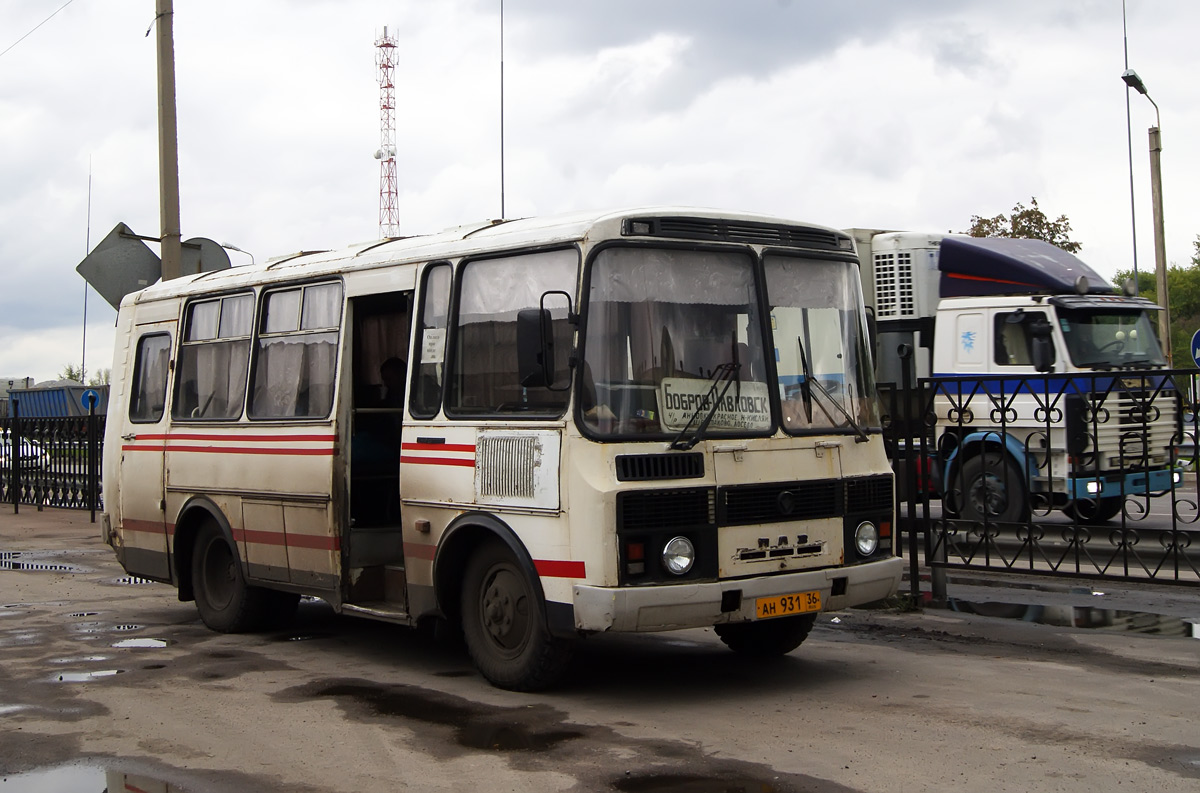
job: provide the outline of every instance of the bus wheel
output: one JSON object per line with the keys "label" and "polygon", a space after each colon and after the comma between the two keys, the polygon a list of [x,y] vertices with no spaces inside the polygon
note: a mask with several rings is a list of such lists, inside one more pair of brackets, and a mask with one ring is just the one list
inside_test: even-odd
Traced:
{"label": "bus wheel", "polygon": [[489,541],[481,546],[470,559],[466,567],[462,590],[462,625],[464,638],[473,661],[485,678],[500,688],[524,691],[538,690],[552,685],[564,672],[571,655],[571,642],[550,635],[533,585],[506,546],[499,542]]}
{"label": "bus wheel", "polygon": [[807,637],[815,622],[816,614],[810,614],[750,622],[725,623],[713,626],[717,636],[731,649],[737,653],[760,657],[778,656],[786,654],[798,647]]}
{"label": "bus wheel", "polygon": [[238,558],[215,522],[209,521],[199,531],[193,556],[192,576],[195,599],[202,620],[211,629],[222,632],[236,633],[256,629],[262,624],[267,612],[268,591],[246,585]]}
{"label": "bus wheel", "polygon": [[982,522],[986,516],[989,521],[1004,522],[1021,522],[1027,520],[1029,512],[1024,483],[1019,472],[1006,456],[994,451],[989,451],[976,456],[964,463],[962,473],[964,491],[961,506],[961,512],[964,519]]}

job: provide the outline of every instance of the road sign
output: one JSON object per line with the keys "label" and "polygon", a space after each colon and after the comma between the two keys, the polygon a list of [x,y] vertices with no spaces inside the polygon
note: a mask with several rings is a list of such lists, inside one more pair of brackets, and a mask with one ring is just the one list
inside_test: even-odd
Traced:
{"label": "road sign", "polygon": [[98,392],[94,389],[86,389],[81,396],[81,403],[84,409],[90,410],[99,404],[100,397]]}
{"label": "road sign", "polygon": [[161,263],[159,258],[125,223],[118,223],[113,229],[85,258],[75,269],[114,308],[119,308],[120,301],[126,295],[144,288],[158,281],[161,276]]}
{"label": "road sign", "polygon": [[1200,368],[1200,330],[1197,330],[1193,335],[1191,342],[1191,351],[1193,359]]}

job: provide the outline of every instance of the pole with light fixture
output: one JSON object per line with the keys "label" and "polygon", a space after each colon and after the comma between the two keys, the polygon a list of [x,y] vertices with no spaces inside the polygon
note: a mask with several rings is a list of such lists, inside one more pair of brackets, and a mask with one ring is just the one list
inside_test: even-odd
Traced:
{"label": "pole with light fixture", "polygon": [[255,263],[254,255],[250,252],[242,249],[231,243],[225,242],[220,244],[220,247],[225,249],[242,253],[250,256],[251,261],[250,263],[252,267]]}
{"label": "pole with light fixture", "polygon": [[1170,316],[1165,247],[1165,234],[1162,193],[1161,166],[1161,150],[1160,113],[1157,104],[1149,94],[1146,85],[1133,69],[1128,69],[1121,75],[1125,84],[1146,97],[1156,110],[1156,126],[1149,128],[1149,148],[1151,172],[1155,253],[1156,285],[1159,302],[1162,308],[1159,317],[1159,327],[1168,366],[1173,366],[1170,329]]}

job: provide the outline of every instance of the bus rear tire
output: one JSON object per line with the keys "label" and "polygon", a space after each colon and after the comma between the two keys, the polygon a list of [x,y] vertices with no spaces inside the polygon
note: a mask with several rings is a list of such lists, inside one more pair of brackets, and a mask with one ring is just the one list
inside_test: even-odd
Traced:
{"label": "bus rear tire", "polygon": [[466,566],[462,590],[462,621],[463,637],[475,665],[487,680],[497,687],[520,691],[532,691],[547,688],[559,680],[566,669],[572,653],[572,642],[550,635],[534,585],[505,545],[495,540],[484,543],[472,556]]}
{"label": "bus rear tire", "polygon": [[808,614],[760,621],[725,623],[713,626],[717,635],[732,651],[745,655],[759,657],[768,657],[785,655],[798,647],[808,636],[815,622],[816,614]]}
{"label": "bus rear tire", "polygon": [[194,596],[202,621],[212,630],[228,633],[244,632],[258,629],[264,623],[269,611],[270,592],[246,584],[239,558],[216,523],[210,520],[198,532],[192,560],[192,576]]}

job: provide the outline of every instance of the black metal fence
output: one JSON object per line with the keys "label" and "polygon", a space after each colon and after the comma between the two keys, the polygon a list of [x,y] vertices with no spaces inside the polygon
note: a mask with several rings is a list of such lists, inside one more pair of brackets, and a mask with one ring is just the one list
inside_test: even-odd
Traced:
{"label": "black metal fence", "polygon": [[98,510],[102,507],[100,478],[104,428],[104,415],[93,415],[81,417],[35,418],[6,417],[0,420],[0,493],[3,503],[12,505],[15,512],[22,505]]}
{"label": "black metal fence", "polygon": [[1198,377],[1196,370],[1116,370],[1064,375],[940,377],[880,386],[886,438],[897,475],[897,512],[904,553],[910,558],[912,580],[916,582],[918,555],[932,568],[963,568],[1039,575],[1150,581],[1200,585],[1200,500],[1197,496]]}

